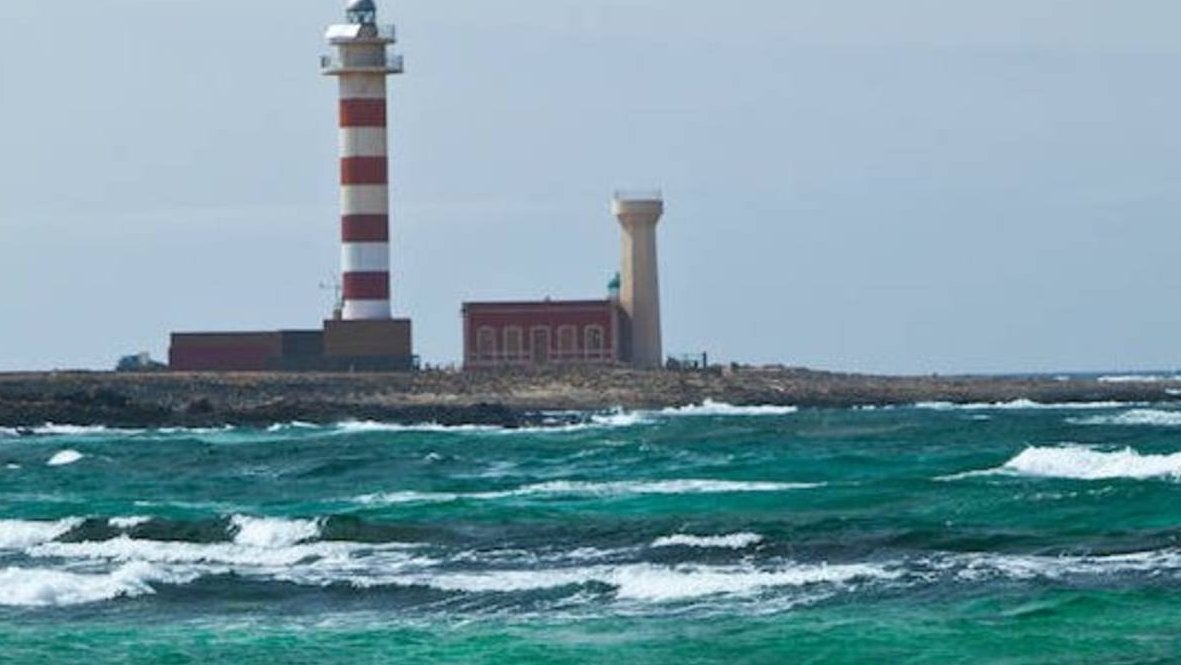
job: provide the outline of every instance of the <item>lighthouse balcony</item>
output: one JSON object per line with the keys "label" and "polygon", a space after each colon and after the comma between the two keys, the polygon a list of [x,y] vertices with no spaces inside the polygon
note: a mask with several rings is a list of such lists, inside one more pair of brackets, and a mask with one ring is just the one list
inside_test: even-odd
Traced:
{"label": "lighthouse balcony", "polygon": [[321,69],[323,74],[328,75],[359,74],[400,74],[404,72],[404,61],[402,55],[389,55],[375,61],[368,59],[344,59],[337,55],[321,56]]}
{"label": "lighthouse balcony", "polygon": [[380,43],[391,44],[396,42],[396,30],[394,25],[390,24],[384,25],[362,24],[341,24],[329,26],[324,37],[330,44],[339,45],[365,43]]}

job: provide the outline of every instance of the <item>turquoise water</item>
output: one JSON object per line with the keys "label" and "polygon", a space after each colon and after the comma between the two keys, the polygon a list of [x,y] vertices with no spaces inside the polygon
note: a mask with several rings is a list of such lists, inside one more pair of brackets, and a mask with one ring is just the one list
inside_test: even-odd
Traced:
{"label": "turquoise water", "polygon": [[1047,663],[1178,662],[1181,649],[1181,408],[1106,404],[1065,407],[1017,404],[863,410],[743,409],[714,405],[676,411],[600,414],[579,425],[515,431],[486,428],[403,427],[371,423],[241,429],[124,431],[55,427],[0,432],[0,662],[233,663],[704,663],[917,662]]}

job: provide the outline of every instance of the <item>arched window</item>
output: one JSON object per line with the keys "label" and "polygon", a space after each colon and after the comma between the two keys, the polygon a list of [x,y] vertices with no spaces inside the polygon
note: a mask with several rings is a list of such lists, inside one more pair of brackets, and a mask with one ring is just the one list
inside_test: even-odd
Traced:
{"label": "arched window", "polygon": [[524,355],[524,349],[523,330],[518,326],[510,326],[505,328],[504,333],[504,355],[507,360],[515,361],[523,359]]}
{"label": "arched window", "polygon": [[601,358],[605,344],[605,339],[604,328],[599,325],[587,325],[584,330],[585,347],[586,355],[591,358]]}
{"label": "arched window", "polygon": [[479,327],[477,334],[477,354],[479,359],[483,361],[488,361],[495,360],[497,356],[497,347],[496,330],[488,326]]}
{"label": "arched window", "polygon": [[572,325],[563,325],[558,327],[557,335],[558,337],[558,351],[562,356],[567,358],[576,355],[577,347],[577,328]]}

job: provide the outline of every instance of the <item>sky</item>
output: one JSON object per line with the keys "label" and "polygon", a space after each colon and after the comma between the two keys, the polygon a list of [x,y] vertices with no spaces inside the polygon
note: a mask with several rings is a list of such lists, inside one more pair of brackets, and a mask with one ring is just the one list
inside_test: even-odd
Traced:
{"label": "sky", "polygon": [[[608,205],[615,188],[662,188],[668,209],[659,229],[665,346],[669,354],[708,352],[716,360],[901,374],[1137,370],[1181,368],[1181,269],[1177,264],[1181,203],[1180,5],[1173,0],[995,0],[971,3],[942,0],[501,0],[379,0],[381,22],[396,22],[408,73],[391,81],[394,310],[414,319],[416,351],[430,364],[459,361],[463,300],[602,297],[619,260],[619,232]],[[325,25],[343,20],[343,3],[335,0],[33,0],[0,3],[5,35],[0,82],[0,370],[111,367],[120,355],[146,350],[165,358],[169,331],[316,328],[330,310],[339,254],[335,84],[318,73]]]}

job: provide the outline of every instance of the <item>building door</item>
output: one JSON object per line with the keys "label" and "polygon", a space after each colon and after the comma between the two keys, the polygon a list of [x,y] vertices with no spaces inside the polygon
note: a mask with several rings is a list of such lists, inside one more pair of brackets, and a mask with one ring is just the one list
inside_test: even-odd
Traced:
{"label": "building door", "polygon": [[536,327],[532,329],[531,343],[533,362],[536,364],[548,364],[550,357],[550,332],[549,328],[543,327]]}

